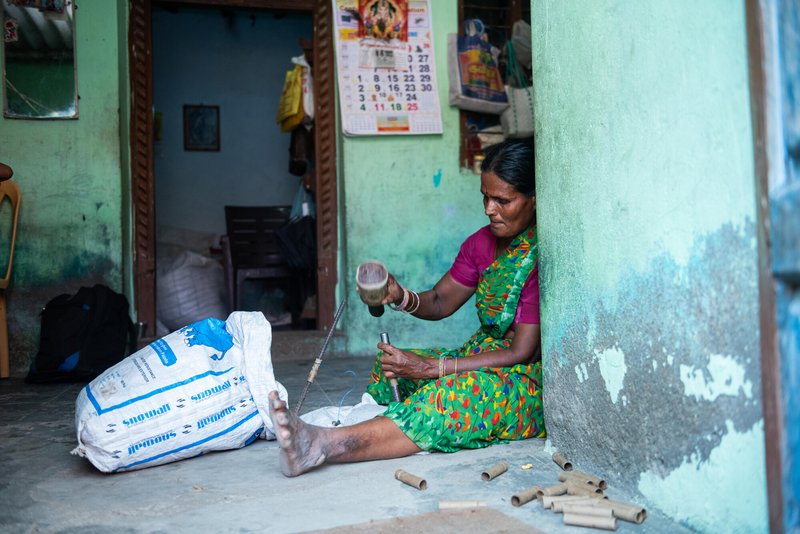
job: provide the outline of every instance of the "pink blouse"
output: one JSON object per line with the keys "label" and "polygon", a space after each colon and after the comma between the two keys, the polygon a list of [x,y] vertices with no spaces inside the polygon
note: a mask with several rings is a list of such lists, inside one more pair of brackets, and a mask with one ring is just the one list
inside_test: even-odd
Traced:
{"label": "pink blouse", "polygon": [[[449,272],[454,280],[468,287],[476,288],[480,275],[495,260],[495,248],[497,240],[487,225],[468,237],[461,246],[460,250]],[[539,303],[538,272],[538,260],[523,288],[512,327],[518,323],[531,324],[540,324]]]}

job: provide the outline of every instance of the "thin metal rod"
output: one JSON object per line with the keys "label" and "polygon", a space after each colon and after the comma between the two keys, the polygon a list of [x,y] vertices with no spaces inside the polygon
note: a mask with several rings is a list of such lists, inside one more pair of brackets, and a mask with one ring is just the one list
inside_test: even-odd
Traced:
{"label": "thin metal rod", "polygon": [[308,375],[307,382],[295,407],[295,414],[299,414],[300,409],[310,387],[314,380],[321,363],[324,354],[326,350],[338,321],[342,313],[346,303],[346,297],[341,302],[334,316],[331,326],[325,339],[319,355],[316,359]]}
{"label": "thin metal rod", "polygon": [[[399,386],[398,382],[396,378],[389,379],[393,400],[396,402],[401,402],[401,399],[399,390]],[[389,336],[387,332],[382,332],[380,335],[381,341],[386,344],[390,344]]]}

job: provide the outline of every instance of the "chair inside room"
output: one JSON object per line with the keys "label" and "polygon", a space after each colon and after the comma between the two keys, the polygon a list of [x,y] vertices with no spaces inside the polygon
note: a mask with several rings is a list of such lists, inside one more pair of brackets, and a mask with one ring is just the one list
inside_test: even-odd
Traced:
{"label": "chair inside room", "polygon": [[238,310],[242,304],[242,290],[247,280],[264,280],[276,283],[287,295],[287,306],[292,315],[292,323],[296,323],[300,310],[296,302],[300,288],[296,272],[290,268],[281,251],[275,231],[289,220],[291,206],[225,206],[226,230],[227,234],[221,240],[225,270],[229,310]]}
{"label": "chair inside room", "polygon": [[10,228],[10,234],[2,237],[3,241],[11,244],[8,251],[5,275],[0,280],[0,378],[8,378],[10,374],[10,360],[5,291],[10,283],[16,237],[21,195],[18,185],[11,179],[13,172],[9,166],[0,163],[0,208],[7,197],[10,202],[11,208],[11,226],[2,225],[3,228]]}

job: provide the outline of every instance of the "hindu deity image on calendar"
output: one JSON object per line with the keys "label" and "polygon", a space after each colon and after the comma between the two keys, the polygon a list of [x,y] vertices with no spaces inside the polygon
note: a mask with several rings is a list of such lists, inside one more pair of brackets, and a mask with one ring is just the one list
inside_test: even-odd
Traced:
{"label": "hindu deity image on calendar", "polygon": [[358,5],[359,20],[358,29],[358,38],[370,38],[385,41],[393,41],[408,42],[408,0],[359,0]]}

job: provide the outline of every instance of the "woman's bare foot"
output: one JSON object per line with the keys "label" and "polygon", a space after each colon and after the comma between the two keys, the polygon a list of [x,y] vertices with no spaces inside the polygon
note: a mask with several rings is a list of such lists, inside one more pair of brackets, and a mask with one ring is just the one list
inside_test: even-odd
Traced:
{"label": "woman's bare foot", "polygon": [[327,458],[321,443],[325,441],[324,429],[307,424],[289,410],[285,402],[280,399],[276,390],[269,393],[269,402],[270,414],[280,448],[280,460],[282,473],[288,477],[298,476],[324,463]]}

